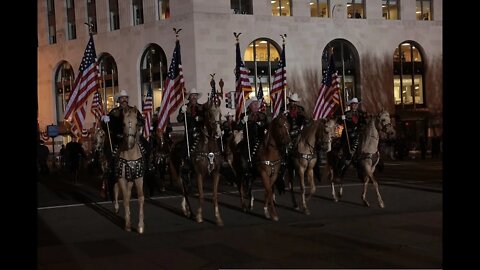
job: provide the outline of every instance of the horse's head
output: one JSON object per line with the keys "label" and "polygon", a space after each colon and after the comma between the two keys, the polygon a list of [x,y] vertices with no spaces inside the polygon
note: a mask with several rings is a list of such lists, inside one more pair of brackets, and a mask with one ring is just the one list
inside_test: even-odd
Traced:
{"label": "horse's head", "polygon": [[291,142],[291,138],[289,133],[290,127],[290,125],[287,118],[285,114],[280,114],[275,118],[274,118],[270,124],[268,131],[274,139],[277,144],[281,147],[288,147],[288,146]]}
{"label": "horse's head", "polygon": [[123,111],[124,115],[123,122],[123,129],[124,139],[126,143],[128,149],[132,149],[135,145],[139,137],[141,128],[138,122],[137,115],[137,110],[135,107],[131,107],[127,106]]}
{"label": "horse's head", "polygon": [[101,151],[103,150],[106,134],[105,132],[102,128],[98,127],[95,130],[93,146],[93,149],[96,151]]}
{"label": "horse's head", "polygon": [[390,116],[388,112],[389,111],[383,110],[377,115],[378,123],[378,130],[382,132],[382,133],[386,135],[386,139],[395,139],[396,135],[395,129],[394,129],[392,125]]}
{"label": "horse's head", "polygon": [[221,129],[220,125],[221,121],[221,112],[220,108],[213,98],[212,100],[204,104],[204,124],[205,128],[204,133],[209,137],[219,138],[221,135]]}
{"label": "horse's head", "polygon": [[316,144],[321,147],[323,151],[327,152],[331,151],[332,139],[335,135],[335,133],[337,125],[335,120],[333,119],[319,119],[320,123],[317,129],[316,136]]}

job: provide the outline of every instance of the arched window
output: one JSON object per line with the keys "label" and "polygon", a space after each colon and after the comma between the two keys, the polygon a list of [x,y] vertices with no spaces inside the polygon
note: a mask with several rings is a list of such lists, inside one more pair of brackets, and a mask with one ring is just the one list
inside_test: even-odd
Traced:
{"label": "arched window", "polygon": [[117,92],[119,92],[118,87],[118,76],[117,71],[118,71],[116,63],[114,59],[110,54],[106,53],[102,53],[98,60],[101,78],[100,88],[99,91],[103,99],[103,103],[107,110],[106,109],[107,114],[111,109],[115,107],[115,102],[114,97]]}
{"label": "arched window", "polygon": [[164,89],[164,84],[167,74],[167,61],[165,53],[159,45],[155,44],[150,44],[145,50],[142,56],[140,66],[141,85],[141,89],[142,101],[144,101],[148,90],[151,86],[153,93],[153,107],[156,108],[160,106],[162,98],[162,94]]}
{"label": "arched window", "polygon": [[263,38],[259,38],[250,43],[245,51],[244,58],[245,65],[250,71],[249,77],[253,89],[252,96],[258,91],[260,80],[261,80],[265,100],[266,104],[270,104],[270,90],[273,82],[275,71],[277,68],[280,57],[280,46],[270,39]]}
{"label": "arched window", "polygon": [[74,74],[72,66],[68,62],[64,61],[59,64],[56,70],[55,75],[55,91],[56,109],[56,113],[57,123],[63,123],[64,121],[65,108],[70,98],[71,91],[73,87],[74,81]]}
{"label": "arched window", "polygon": [[330,48],[333,47],[334,62],[340,79],[341,96],[343,97],[343,105],[350,99],[354,97],[361,98],[359,74],[359,59],[358,52],[351,43],[343,39],[337,39],[328,43],[323,52],[322,63],[322,71],[327,69],[328,63],[328,53]]}
{"label": "arched window", "polygon": [[395,50],[393,59],[394,63],[394,96],[396,105],[416,107],[424,107],[424,83],[423,60],[418,44],[412,41],[405,41],[398,46]]}

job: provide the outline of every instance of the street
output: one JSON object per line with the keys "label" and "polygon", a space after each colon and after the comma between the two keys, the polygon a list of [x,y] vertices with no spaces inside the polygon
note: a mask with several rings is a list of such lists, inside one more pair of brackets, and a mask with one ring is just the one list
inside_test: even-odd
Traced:
{"label": "street", "polygon": [[[165,192],[157,192],[151,197],[146,189],[145,211],[145,234],[139,235],[135,230],[138,219],[138,204],[135,199],[131,201],[132,232],[125,232],[124,227],[123,206],[120,202],[120,214],[115,214],[112,202],[99,197],[101,180],[85,172],[81,175],[78,183],[73,184],[68,174],[56,170],[46,177],[38,177],[38,269],[221,269],[306,268],[442,268],[443,202],[442,161],[437,159],[422,160],[386,161],[384,171],[375,173],[380,184],[380,189],[385,205],[384,210],[379,207],[373,187],[369,186],[367,197],[371,207],[365,207],[360,197],[364,185],[355,177],[356,173],[351,167],[345,179],[343,196],[338,203],[333,202],[329,183],[317,183],[317,191],[308,203],[311,213],[307,215],[293,208],[289,193],[275,196],[280,221],[275,222],[265,218],[263,212],[264,192],[259,179],[254,184],[254,209],[250,212],[242,212],[237,189],[224,180],[220,187],[220,211],[224,223],[223,227],[215,226],[210,180],[206,184],[205,204],[203,208],[204,222],[198,223],[183,216],[180,205],[181,197],[176,188],[167,184]],[[189,199],[195,212],[198,205],[198,198],[193,193]],[[299,187],[295,186],[296,200],[300,200]]]}

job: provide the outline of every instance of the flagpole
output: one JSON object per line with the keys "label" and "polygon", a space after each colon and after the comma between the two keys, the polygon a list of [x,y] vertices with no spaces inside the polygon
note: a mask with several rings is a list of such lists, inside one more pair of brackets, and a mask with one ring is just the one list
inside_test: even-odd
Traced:
{"label": "flagpole", "polygon": [[[285,83],[284,85],[285,77],[285,63],[283,63],[282,66],[282,85],[283,89],[282,89],[284,96],[284,112],[288,111],[287,110],[287,89]],[[284,34],[282,35],[281,35],[283,43],[283,50],[286,50],[285,49],[285,40],[287,36],[288,35]],[[285,52],[283,51],[284,56],[285,54]],[[285,61],[286,63],[286,59],[284,59]]]}
{"label": "flagpole", "polygon": [[111,79],[112,83],[112,94],[113,98],[115,96],[114,79],[115,70],[112,66],[112,72],[111,77],[112,75]]}
{"label": "flagpole", "polygon": [[[160,90],[162,95],[161,96],[163,100],[164,87],[163,74],[162,61],[161,57],[159,57],[160,61],[159,71],[160,73]],[[160,103],[161,105],[161,102]]]}

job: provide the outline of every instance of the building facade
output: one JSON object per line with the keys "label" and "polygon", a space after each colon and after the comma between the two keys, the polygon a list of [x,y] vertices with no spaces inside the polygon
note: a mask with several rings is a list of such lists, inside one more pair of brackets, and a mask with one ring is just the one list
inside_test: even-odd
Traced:
{"label": "building facade", "polygon": [[[308,114],[312,112],[327,61],[325,54],[333,47],[336,68],[342,80],[341,84],[343,101],[356,96],[361,100],[363,109],[371,113],[379,112],[384,107],[393,116],[398,135],[414,145],[421,136],[432,138],[442,135],[443,59],[442,34],[442,0],[198,0],[38,0],[38,119],[40,131],[44,131],[49,124],[59,125],[62,136],[55,138],[59,145],[68,139],[68,128],[63,119],[64,110],[88,40],[88,21],[93,27],[94,39],[101,76],[101,95],[109,110],[113,107],[115,94],[124,89],[130,94],[130,104],[140,108],[149,86],[154,90],[154,108],[160,105],[165,80],[175,44],[174,28],[183,30],[179,32],[183,70],[187,90],[195,88],[204,94],[199,102],[205,102],[210,91],[210,74],[215,73],[217,84],[222,78],[224,93],[234,91],[235,85],[234,69],[236,64],[234,32],[240,33],[239,42],[243,60],[250,71],[250,82],[257,92],[261,83],[267,101],[283,43],[281,35],[286,34],[285,47],[288,93],[298,93]],[[87,120],[87,126],[94,125],[91,115]],[[222,105],[224,114],[230,109]],[[176,114],[170,118],[174,124]]]}

